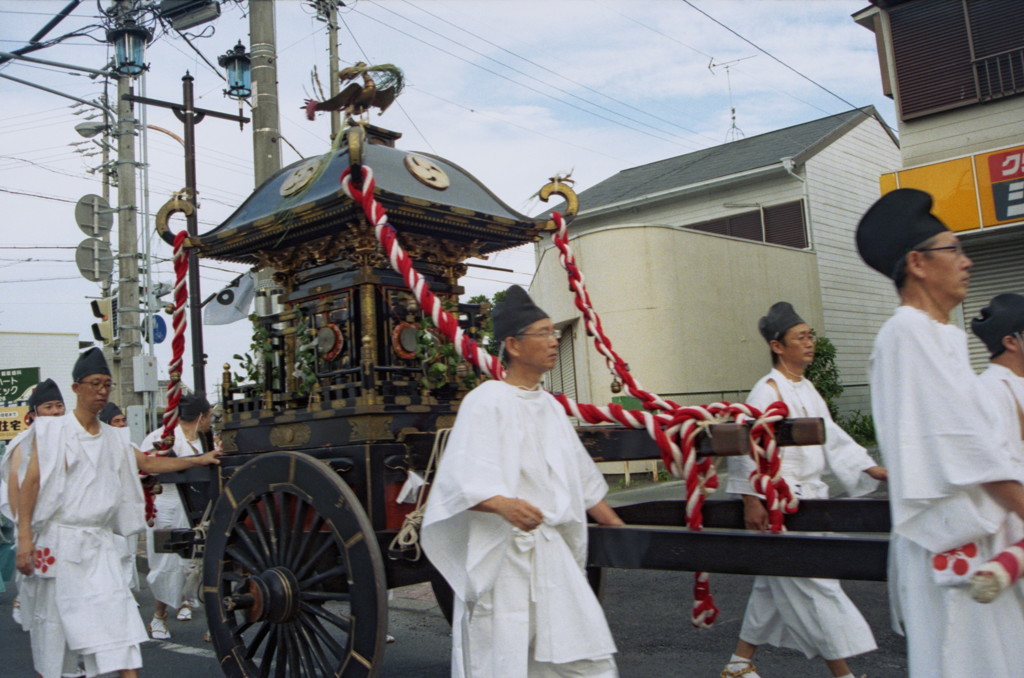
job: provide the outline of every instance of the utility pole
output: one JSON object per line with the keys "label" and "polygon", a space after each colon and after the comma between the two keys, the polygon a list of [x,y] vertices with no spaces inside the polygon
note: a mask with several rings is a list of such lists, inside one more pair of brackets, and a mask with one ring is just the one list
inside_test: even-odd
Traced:
{"label": "utility pole", "polygon": [[[339,63],[338,40],[337,0],[328,0],[326,21],[328,26],[329,44],[329,87],[331,99],[340,93],[340,84],[338,80]],[[340,132],[341,120],[341,112],[334,109],[331,113],[331,140],[333,141]]]}
{"label": "utility pole", "polygon": [[[120,353],[115,356],[115,373],[122,400],[119,404],[122,408],[143,405],[142,396],[134,389],[134,358],[140,354],[141,346],[140,317],[137,208],[135,204],[136,188],[136,166],[135,157],[136,123],[132,103],[124,98],[132,92],[130,77],[122,75],[117,79],[117,142],[118,154],[117,165],[118,187],[118,316]],[[121,6],[131,6],[122,0]]]}
{"label": "utility pole", "polygon": [[[281,168],[280,138],[280,128],[277,91],[275,8],[274,0],[249,0],[251,73],[253,92],[253,131],[254,185],[258,186]],[[265,267],[256,274],[256,287],[258,291],[269,290],[273,285],[273,270]],[[256,297],[256,312],[260,315],[268,315],[274,311],[271,297],[258,293]]]}

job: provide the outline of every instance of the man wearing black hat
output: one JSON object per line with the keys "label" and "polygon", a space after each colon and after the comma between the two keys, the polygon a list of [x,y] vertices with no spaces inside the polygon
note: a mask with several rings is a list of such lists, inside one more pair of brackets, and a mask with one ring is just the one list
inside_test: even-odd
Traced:
{"label": "man wearing black hat", "polygon": [[[981,384],[990,397],[989,401],[1005,430],[1006,437],[1019,443],[1017,461],[1024,466],[1024,296],[1017,294],[1000,294],[993,298],[990,302],[971,323],[972,331],[986,346],[990,353],[990,365],[980,376]],[[1009,540],[1013,543],[1024,537],[1024,526],[1018,521]]]}
{"label": "man wearing black hat", "polygon": [[[166,623],[168,606],[178,610],[177,619],[182,622],[191,620],[193,607],[198,603],[186,595],[185,586],[188,573],[195,570],[198,565],[177,555],[155,552],[152,536],[155,529],[189,528],[189,519],[178,488],[172,484],[164,484],[162,492],[155,497],[156,518],[152,527],[147,530],[147,545],[149,568],[146,580],[155,599],[154,616],[149,625],[151,637],[160,640],[170,639],[171,635]],[[203,394],[183,394],[178,405],[179,422],[174,431],[174,443],[171,450],[159,453],[185,459],[203,454],[202,434],[210,430],[211,420],[211,405]],[[137,448],[142,452],[153,452],[163,433],[162,427],[149,434]]]}
{"label": "man wearing black hat", "polygon": [[[15,524],[18,504],[19,484],[18,475],[25,457],[22,450],[22,443],[29,433],[27,428],[9,442],[0,465],[0,513]],[[46,379],[34,388],[28,400],[29,411],[26,417],[26,424],[30,425],[37,417],[62,416],[65,412],[65,404],[59,388],[52,379]],[[23,621],[21,606],[22,595],[18,595],[12,603],[12,615],[15,622],[21,625]],[[16,573],[15,580],[20,592],[22,574]]]}
{"label": "man wearing black hat", "polygon": [[108,402],[99,413],[98,417],[100,421],[109,425],[115,428],[123,428],[127,427],[127,418],[123,412],[116,403]]}
{"label": "man wearing black hat", "polygon": [[548,315],[535,305],[523,289],[513,285],[493,311],[494,335],[508,363],[504,381],[486,381],[465,397],[431,488],[422,531],[423,548],[455,592],[452,644],[452,678],[522,678],[526,676],[581,676],[611,678],[618,675],[613,656],[616,649],[599,603],[587,583],[583,570],[587,548],[587,515],[604,526],[623,523],[603,499],[608,487],[556,400],[541,388],[541,379],[557,362],[559,334]]}
{"label": "man wearing black hat", "polygon": [[881,452],[888,470],[892,524],[889,565],[889,585],[895,627],[907,634],[910,678],[1019,677],[1024,666],[1024,606],[1018,596],[1002,596],[984,607],[970,599],[964,582],[975,565],[997,553],[1012,512],[1024,518],[1024,488],[1021,467],[1013,461],[1013,444],[998,426],[969,362],[964,331],[948,322],[949,315],[966,296],[971,264],[954,233],[931,213],[932,197],[915,189],[897,189],[880,198],[859,221],[856,238],[859,252],[867,264],[895,282],[901,304],[877,335],[870,361],[872,409]]}
{"label": "man wearing black hat", "polygon": [[133,451],[128,440],[96,417],[107,401],[112,385],[110,371],[100,349],[94,348],[81,354],[73,369],[73,390],[78,398],[74,410],[65,416],[37,418],[24,443],[29,457],[19,497],[17,568],[26,576],[25,585],[33,587],[32,608],[23,610],[30,627],[34,667],[43,678],[56,678],[67,665],[75,666],[79,653],[89,676],[116,671],[124,678],[136,677],[141,663],[140,644],[148,638],[135,601],[127,585],[121,565],[121,549],[115,537],[137,534],[145,528],[144,502],[138,476],[139,469],[153,473],[174,471],[203,463],[218,463],[214,456],[193,460],[152,460]]}
{"label": "man wearing black hat", "polygon": [[[779,301],[759,321],[758,328],[771,350],[773,369],[755,384],[746,402],[761,410],[781,399],[789,408],[791,417],[820,417],[826,424],[826,444],[784,448],[780,472],[794,494],[803,499],[828,499],[830,489],[821,476],[831,471],[850,496],[862,496],[873,491],[886,472],[850,436],[833,421],[826,403],[804,374],[815,356],[815,334],[788,302]],[[821,656],[834,677],[849,678],[853,676],[845,659],[877,648],[870,626],[836,580],[757,576],[754,581],[735,652],[721,674],[722,678],[760,678],[751,660],[760,644],[768,644],[796,649],[809,658]],[[729,457],[727,491],[743,496],[746,527],[764,532],[768,529],[768,514],[761,495],[754,491],[749,480],[756,466],[750,457]]]}

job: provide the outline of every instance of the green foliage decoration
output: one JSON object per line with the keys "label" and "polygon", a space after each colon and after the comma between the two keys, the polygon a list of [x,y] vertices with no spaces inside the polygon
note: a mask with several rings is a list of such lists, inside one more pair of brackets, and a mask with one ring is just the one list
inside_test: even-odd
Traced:
{"label": "green foliage decoration", "polygon": [[805,371],[804,376],[812,382],[819,393],[825,401],[832,417],[836,419],[838,415],[837,399],[843,393],[844,389],[840,379],[840,373],[836,361],[836,347],[827,337],[819,336],[815,348],[815,358]]}

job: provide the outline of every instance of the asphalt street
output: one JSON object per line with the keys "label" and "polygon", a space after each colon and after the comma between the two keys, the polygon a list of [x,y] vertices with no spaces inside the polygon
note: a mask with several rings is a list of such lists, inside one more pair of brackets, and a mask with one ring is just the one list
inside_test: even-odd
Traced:
{"label": "asphalt street", "polygon": [[[712,589],[722,613],[712,629],[699,630],[691,627],[688,616],[693,579],[690,573],[623,570],[607,570],[602,602],[619,649],[618,662],[622,678],[716,678],[733,650],[752,580],[749,576],[712,575]],[[379,675],[384,678],[449,678],[450,633],[448,627],[427,586],[397,588],[389,605],[390,632],[397,641],[386,645]],[[203,640],[205,621],[201,610],[192,622],[171,622],[172,641],[152,641],[143,645],[143,675],[147,678],[212,678],[221,675],[212,646]],[[877,678],[898,678],[907,675],[904,641],[890,630],[886,584],[880,582],[844,582],[844,587],[866,617],[875,634],[880,649],[849,661],[856,675]],[[11,620],[12,591],[0,595],[0,675],[4,678],[32,677],[29,637]],[[764,647],[758,653],[757,662],[762,678],[827,678],[830,674],[821,659],[808,660],[795,651]],[[681,490],[677,482],[665,482],[610,494],[613,504],[667,498],[677,498]],[[145,589],[138,596],[145,621],[152,616],[152,598]]]}

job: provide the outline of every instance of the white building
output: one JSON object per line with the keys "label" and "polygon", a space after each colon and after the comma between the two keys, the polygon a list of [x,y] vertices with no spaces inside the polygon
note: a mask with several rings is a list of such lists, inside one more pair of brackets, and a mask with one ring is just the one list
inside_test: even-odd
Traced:
{"label": "white building", "polygon": [[[934,212],[959,235],[974,264],[969,293],[956,320],[967,325],[996,293],[1011,292],[1024,294],[1024,28],[1024,6],[1013,0],[978,2],[963,0],[873,0],[873,6],[855,15],[853,19],[875,33],[884,92],[895,100],[901,141],[902,163],[881,177],[882,193],[901,187],[925,190],[935,198]],[[988,351],[968,330],[972,361],[978,370],[988,362]]]}
{"label": "white building", "polygon": [[[836,344],[838,364],[846,391],[840,402],[842,409],[868,411],[867,360],[874,334],[898,302],[891,284],[867,270],[856,253],[853,234],[860,216],[879,197],[878,175],[895,167],[900,157],[897,141],[875,110],[867,107],[622,171],[580,194],[580,213],[570,227],[571,243],[608,336],[635,376],[649,390],[686,404],[740,399],[770,367],[769,351],[757,328],[757,321],[775,301],[788,300],[818,332]],[[553,244],[538,244],[538,270],[530,292],[563,331],[560,366],[550,374],[548,386],[590,403],[611,402],[611,375],[582,328]]]}

